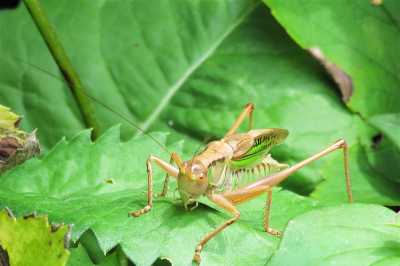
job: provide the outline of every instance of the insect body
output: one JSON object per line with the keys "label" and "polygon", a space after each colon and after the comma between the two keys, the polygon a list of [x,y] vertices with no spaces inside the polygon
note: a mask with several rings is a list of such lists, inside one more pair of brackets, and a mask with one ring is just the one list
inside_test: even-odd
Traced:
{"label": "insect body", "polygon": [[178,179],[178,189],[185,206],[194,202],[200,195],[205,195],[210,191],[220,193],[226,191],[233,191],[241,187],[248,182],[255,179],[260,176],[260,173],[266,173],[272,170],[280,170],[287,166],[283,164],[280,164],[271,157],[268,153],[272,145],[280,143],[288,134],[287,130],[279,129],[262,129],[258,130],[252,130],[246,133],[238,134],[233,134],[222,139],[222,140],[209,143],[201,153],[189,161],[183,163],[183,168],[179,172],[181,176]]}
{"label": "insect body", "polygon": [[[346,189],[348,196],[348,201],[352,203],[352,196],[348,162],[348,151],[346,142],[342,139],[318,153],[290,167],[286,164],[282,164],[273,159],[269,153],[272,146],[279,144],[288,136],[288,130],[275,128],[250,130],[246,133],[235,133],[246,117],[249,117],[249,125],[251,129],[252,121],[253,104],[248,104],[226,134],[221,140],[211,142],[198,154],[188,161],[183,161],[178,154],[172,152],[170,164],[151,154],[147,161],[148,183],[147,204],[144,208],[131,212],[132,216],[137,217],[151,210],[153,204],[152,177],[152,163],[156,163],[163,170],[167,173],[165,178],[163,190],[160,195],[165,196],[168,190],[169,177],[171,176],[177,179],[179,193],[186,209],[193,205],[197,207],[197,199],[202,196],[206,196],[216,204],[232,214],[231,218],[204,236],[200,241],[195,250],[194,259],[199,264],[201,260],[201,252],[205,244],[217,234],[240,218],[240,213],[234,205],[247,201],[264,193],[268,194],[264,216],[264,227],[266,232],[279,237],[280,232],[269,227],[269,212],[272,201],[272,187],[280,183],[291,174],[308,164],[337,149],[342,149],[344,153],[344,166],[346,182]],[[171,164],[175,163],[176,167]]]}
{"label": "insect body", "polygon": [[[252,126],[252,113],[254,108],[254,104],[247,104],[232,126],[221,140],[210,142],[202,152],[187,161],[183,162],[178,154],[172,152],[170,163],[166,162],[156,156],[150,155],[146,162],[148,187],[147,194],[147,204],[144,208],[131,212],[132,216],[137,217],[151,210],[153,203],[153,184],[152,163],[158,165],[166,174],[163,189],[160,196],[165,196],[168,191],[168,184],[170,176],[176,178],[180,195],[186,209],[193,205],[197,207],[197,198],[205,196],[234,216],[203,237],[195,249],[194,260],[199,263],[201,259],[200,254],[205,244],[217,234],[240,218],[240,213],[234,205],[253,199],[263,193],[267,194],[266,206],[264,214],[264,230],[271,235],[279,236],[280,232],[269,227],[269,217],[272,200],[272,187],[280,183],[290,175],[306,165],[338,149],[342,149],[344,156],[344,171],[346,183],[346,189],[349,203],[353,200],[351,188],[348,159],[348,148],[346,142],[342,139],[312,156],[290,167],[286,164],[282,164],[273,159],[269,153],[270,149],[275,145],[280,144],[288,135],[288,130],[275,128],[251,130]],[[151,138],[161,147],[166,150],[160,142],[149,134],[146,134],[143,130],[121,113],[117,112],[90,95],[84,93],[84,95],[98,104],[117,115],[138,130]],[[249,130],[246,134],[236,132],[246,117],[249,117]],[[58,77],[36,66],[28,64],[36,69],[58,79]]]}

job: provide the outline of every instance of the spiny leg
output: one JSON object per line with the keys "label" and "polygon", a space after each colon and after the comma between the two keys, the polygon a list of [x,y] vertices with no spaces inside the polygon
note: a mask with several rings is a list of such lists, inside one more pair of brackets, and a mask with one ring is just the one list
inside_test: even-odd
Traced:
{"label": "spiny leg", "polygon": [[286,179],[291,174],[308,164],[338,149],[343,149],[344,157],[344,169],[346,181],[346,189],[348,196],[348,201],[351,203],[353,199],[351,187],[351,181],[349,172],[348,153],[348,147],[346,142],[342,139],[320,152],[282,171],[271,175],[251,184],[244,188],[235,191],[223,193],[222,196],[231,203],[237,204],[253,199],[265,191],[268,193],[267,197],[265,213],[264,214],[264,229],[269,233],[273,235],[279,236],[280,232],[269,227],[270,214],[272,202],[272,192],[271,188]]}
{"label": "spiny leg", "polygon": [[278,184],[287,178],[288,176],[297,171],[306,165],[334,151],[339,149],[343,149],[344,159],[344,171],[346,182],[346,190],[348,197],[349,203],[353,202],[353,197],[351,187],[351,180],[349,171],[348,152],[348,147],[346,142],[342,138],[332,145],[328,147],[320,152],[292,166],[286,169],[279,172],[266,177],[260,180],[249,185],[241,190],[246,190],[261,186],[268,186],[272,187]]}
{"label": "spiny leg", "polygon": [[[338,143],[337,147],[325,154],[327,154],[339,148],[343,148],[344,160],[344,170],[346,182],[346,190],[348,197],[348,201],[351,203],[353,200],[352,192],[351,187],[351,181],[349,172],[348,151],[348,147],[347,143],[343,140],[339,140],[333,145],[331,147]],[[277,230],[273,229],[269,227],[270,216],[270,212],[272,203],[272,191],[270,188],[267,192],[267,194],[266,207],[264,215],[264,228],[266,232],[272,235],[277,236],[281,236],[281,232]],[[324,153],[321,157],[325,155]]]}
{"label": "spiny leg", "polygon": [[264,216],[264,228],[266,232],[274,236],[281,236],[281,232],[277,230],[273,229],[269,226],[270,224],[270,216],[272,201],[272,190],[270,187],[267,191],[267,196],[265,209]]}
{"label": "spiny leg", "polygon": [[240,215],[240,213],[230,201],[225,198],[221,195],[217,194],[211,194],[207,196],[209,199],[219,206],[223,208],[234,215],[235,216],[230,219],[229,219],[215,229],[205,235],[201,240],[197,246],[195,250],[195,254],[194,255],[193,260],[200,264],[201,258],[200,254],[206,243],[216,235],[227,227],[232,224],[237,220],[239,219]]}
{"label": "spiny leg", "polygon": [[153,179],[152,162],[155,162],[161,169],[165,171],[168,175],[176,177],[178,176],[178,169],[159,158],[155,156],[151,155],[150,155],[146,162],[147,170],[147,181],[148,185],[147,196],[147,204],[144,208],[134,211],[130,212],[130,215],[137,217],[151,210],[153,203],[152,205],[153,199]]}
{"label": "spiny leg", "polygon": [[247,115],[249,118],[249,131],[252,127],[252,115],[254,108],[254,104],[250,103],[248,103],[245,107],[245,108],[241,113],[234,123],[225,135],[224,137],[230,136],[230,135],[234,134],[239,127],[241,125]]}
{"label": "spiny leg", "polygon": [[276,235],[277,232],[269,227],[269,221],[272,202],[272,192],[271,188],[286,179],[290,175],[308,164],[338,149],[343,149],[344,159],[344,170],[346,181],[346,191],[348,195],[348,201],[351,203],[353,199],[351,187],[351,181],[349,172],[348,151],[347,143],[342,139],[318,153],[284,170],[266,177],[243,188],[233,191],[221,194],[225,199],[234,204],[245,202],[254,198],[266,191],[268,192],[266,204],[266,209],[264,215],[264,227],[268,233]]}

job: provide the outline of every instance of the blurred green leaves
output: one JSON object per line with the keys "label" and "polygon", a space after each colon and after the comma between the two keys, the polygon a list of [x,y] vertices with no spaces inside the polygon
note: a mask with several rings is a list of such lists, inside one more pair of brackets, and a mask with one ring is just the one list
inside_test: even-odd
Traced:
{"label": "blurred green leaves", "polygon": [[282,0],[263,0],[271,9],[274,16],[285,28],[291,37],[305,49],[318,47],[329,61],[335,64],[351,77],[353,85],[353,92],[348,103],[351,110],[359,113],[364,117],[369,117],[377,114],[399,112],[400,108],[398,101],[400,94],[399,86],[400,82],[400,54],[398,50],[400,43],[400,34],[399,20],[400,2],[395,0],[385,0],[382,5],[372,5],[371,1],[357,0],[352,1],[340,0],[331,1],[315,0],[310,1],[304,0],[294,2]]}

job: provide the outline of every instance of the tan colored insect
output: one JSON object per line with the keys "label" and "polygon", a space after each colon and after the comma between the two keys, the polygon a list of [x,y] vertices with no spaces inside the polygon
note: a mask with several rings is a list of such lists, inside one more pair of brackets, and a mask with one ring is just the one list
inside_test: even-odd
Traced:
{"label": "tan colored insect", "polygon": [[[199,264],[201,260],[201,252],[207,242],[220,232],[239,219],[240,213],[234,205],[253,199],[263,193],[267,194],[266,206],[264,216],[264,227],[266,232],[272,235],[279,236],[280,232],[269,227],[270,210],[272,201],[272,187],[280,183],[290,175],[306,165],[338,149],[342,149],[344,154],[344,170],[346,182],[346,189],[349,203],[353,201],[350,181],[348,157],[348,148],[345,140],[341,139],[337,141],[332,145],[310,157],[290,167],[286,164],[282,164],[273,159],[269,153],[273,145],[280,144],[288,135],[288,131],[284,129],[272,128],[251,130],[252,124],[252,113],[254,108],[254,104],[248,104],[222,139],[208,143],[203,151],[187,161],[183,161],[177,153],[172,152],[170,164],[155,156],[150,155],[147,161],[147,175],[148,179],[147,204],[144,208],[131,212],[132,216],[137,217],[150,211],[153,205],[153,177],[152,163],[154,163],[167,173],[160,196],[166,196],[168,189],[169,176],[176,178],[180,195],[186,210],[191,206],[197,207],[197,199],[202,196],[206,196],[213,202],[234,216],[202,237],[195,250],[193,259]],[[235,133],[246,117],[249,118],[249,131],[245,133]],[[175,163],[176,167],[171,164]]]}
{"label": "tan colored insect", "polygon": [[[288,130],[276,128],[258,129],[252,129],[252,115],[255,106],[250,103],[244,109],[228,131],[221,140],[208,143],[204,150],[189,160],[184,162],[177,153],[171,153],[170,164],[155,156],[150,155],[146,162],[148,187],[147,194],[147,204],[144,208],[131,212],[132,216],[137,217],[151,210],[153,203],[153,190],[152,163],[156,163],[166,174],[163,189],[160,196],[166,196],[168,189],[169,176],[176,178],[180,195],[186,210],[192,205],[197,206],[197,199],[202,196],[206,196],[216,204],[232,214],[232,217],[203,237],[198,244],[195,250],[193,259],[199,264],[201,260],[201,252],[207,242],[224,229],[239,219],[240,213],[234,205],[253,199],[263,193],[267,194],[266,206],[264,216],[264,228],[267,233],[276,236],[281,236],[280,232],[271,228],[269,224],[270,210],[272,202],[272,187],[280,183],[290,175],[306,165],[338,149],[342,149],[344,156],[344,171],[346,183],[346,189],[349,203],[353,201],[348,159],[348,148],[345,140],[341,139],[330,146],[310,157],[290,167],[286,164],[282,164],[273,159],[269,153],[272,147],[283,142],[288,135]],[[124,115],[114,110],[89,94],[82,92],[86,97],[115,114],[135,128],[152,139],[162,148],[168,152],[158,140],[145,132],[128,118]],[[245,133],[236,132],[247,116],[249,120],[249,131]],[[57,76],[36,66],[19,61],[60,80]],[[244,176],[251,176],[245,180]],[[175,163],[176,167],[171,163]]]}

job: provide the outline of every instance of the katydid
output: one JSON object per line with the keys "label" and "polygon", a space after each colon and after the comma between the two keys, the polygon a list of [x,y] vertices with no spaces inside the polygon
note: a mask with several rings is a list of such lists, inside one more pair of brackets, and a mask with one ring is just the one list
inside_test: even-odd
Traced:
{"label": "katydid", "polygon": [[[338,149],[342,149],[344,156],[344,171],[347,195],[350,204],[353,200],[349,168],[347,143],[344,139],[340,139],[330,146],[310,157],[290,167],[286,164],[282,164],[272,158],[269,152],[273,146],[282,143],[288,135],[288,130],[278,128],[252,129],[252,114],[255,106],[249,102],[231,127],[222,139],[208,143],[204,149],[188,161],[183,161],[177,153],[170,153],[171,159],[169,163],[153,155],[149,156],[146,163],[147,169],[147,205],[142,209],[130,212],[133,217],[137,217],[150,211],[153,205],[153,173],[152,164],[154,163],[162,169],[166,174],[162,191],[159,196],[166,196],[168,191],[169,176],[176,178],[179,193],[183,204],[186,209],[193,209],[192,205],[197,206],[197,199],[204,195],[213,202],[233,215],[232,217],[205,235],[199,242],[194,252],[193,260],[199,264],[201,260],[201,252],[207,242],[227,227],[239,219],[240,213],[235,206],[265,193],[267,197],[264,215],[264,228],[267,233],[277,237],[282,234],[277,230],[273,229],[269,226],[270,212],[272,201],[272,188],[284,180],[290,175],[306,165]],[[117,115],[138,130],[148,136],[160,146],[164,151],[169,152],[158,140],[143,130],[124,115],[114,110],[89,94],[84,93],[88,98]],[[247,117],[249,121],[249,131],[245,133],[237,133],[238,129]],[[28,64],[38,70],[63,81],[53,74],[34,65]],[[245,176],[250,176],[250,179],[243,180]]]}
{"label": "katydid", "polygon": [[[232,214],[232,217],[205,235],[199,242],[194,252],[193,260],[199,264],[201,260],[201,252],[208,241],[239,219],[240,213],[235,205],[252,199],[264,193],[267,194],[266,206],[264,214],[264,228],[267,233],[276,236],[281,236],[280,232],[269,227],[270,212],[272,201],[272,187],[283,181],[291,174],[308,164],[338,149],[342,149],[344,156],[344,171],[346,183],[346,189],[349,203],[353,201],[348,159],[348,148],[345,140],[341,139],[330,146],[310,157],[290,167],[286,164],[282,164],[273,159],[269,153],[272,146],[282,143],[288,135],[288,130],[276,128],[258,129],[252,129],[252,116],[254,105],[250,103],[245,108],[222,139],[208,143],[203,151],[187,161],[183,161],[177,153],[172,152],[170,164],[151,154],[147,160],[147,204],[144,208],[131,212],[132,216],[137,217],[150,211],[153,205],[153,175],[152,162],[160,167],[166,174],[163,189],[160,196],[166,196],[168,189],[169,176],[176,178],[181,199],[186,209],[191,205],[197,206],[198,197],[205,196],[217,205]],[[249,131],[245,133],[236,133],[239,127],[247,116],[249,120]],[[240,182],[244,175],[253,175],[253,182]],[[266,173],[266,168],[271,175],[260,177],[260,173]]]}

